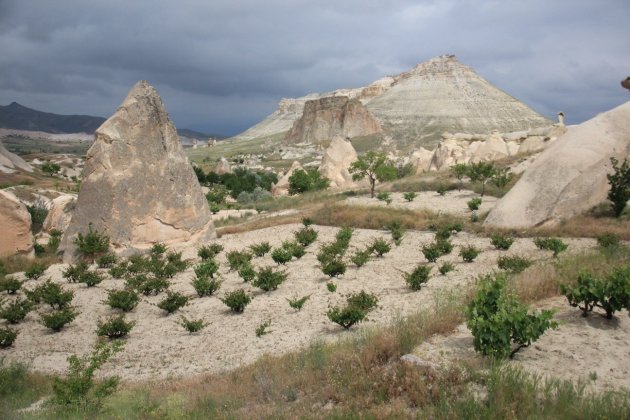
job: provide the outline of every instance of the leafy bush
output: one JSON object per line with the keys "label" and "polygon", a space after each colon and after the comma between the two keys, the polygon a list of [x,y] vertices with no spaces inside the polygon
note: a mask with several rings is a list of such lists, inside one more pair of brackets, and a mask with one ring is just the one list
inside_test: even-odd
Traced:
{"label": "leafy bush", "polygon": [[428,245],[424,245],[422,248],[422,252],[425,258],[426,258],[428,262],[436,262],[439,257],[442,256],[442,252],[437,245],[437,243],[432,243]]}
{"label": "leafy bush", "polygon": [[110,268],[109,273],[114,279],[120,279],[124,277],[127,272],[127,265],[126,261],[121,263],[114,266]]}
{"label": "leafy bush", "polygon": [[391,249],[391,245],[387,242],[380,238],[376,238],[369,247],[369,249],[379,257],[381,257],[385,254],[389,252]]}
{"label": "leafy bush", "polygon": [[5,291],[9,294],[15,294],[21,287],[23,283],[14,277],[12,276],[8,276],[4,277],[0,277],[0,292]]}
{"label": "leafy bush", "polygon": [[238,196],[236,201],[240,204],[247,205],[272,198],[272,194],[268,191],[259,187],[257,187],[251,192],[242,191]]}
{"label": "leafy bush", "polygon": [[210,296],[220,288],[222,282],[218,279],[207,277],[195,277],[192,281],[192,285],[197,293],[199,297]]}
{"label": "leafy bush", "polygon": [[80,274],[79,283],[83,283],[87,285],[87,287],[92,287],[102,282],[104,278],[101,274],[95,271],[86,271]]}
{"label": "leafy bush", "polygon": [[473,262],[480,252],[478,249],[471,245],[464,247],[460,250],[460,255],[462,258],[464,262],[468,262],[469,263]]}
{"label": "leafy bush", "polygon": [[436,248],[438,249],[441,255],[446,255],[451,253],[453,249],[453,246],[451,242],[445,239],[438,239],[435,243]]}
{"label": "leafy bush", "polygon": [[96,255],[106,253],[109,249],[109,237],[104,232],[100,232],[92,228],[91,222],[88,227],[88,232],[85,234],[79,232],[77,236],[73,241],[73,242],[79,252],[93,261]]}
{"label": "leafy bush", "polygon": [[181,325],[190,333],[195,333],[200,331],[208,325],[201,319],[195,320],[190,320],[183,316],[182,315],[180,325]]}
{"label": "leafy bush", "polygon": [[384,201],[388,205],[392,202],[391,195],[389,192],[381,192],[377,194],[377,199],[380,201]]}
{"label": "leafy bush", "polygon": [[249,246],[253,254],[257,257],[261,257],[268,253],[271,249],[271,245],[267,242],[263,242],[255,244]]}
{"label": "leafy bush", "polygon": [[448,187],[447,186],[443,184],[439,184],[436,189],[436,192],[441,196],[445,196],[448,191]]}
{"label": "leafy bush", "polygon": [[288,191],[290,195],[298,194],[310,191],[325,190],[330,184],[330,180],[321,176],[321,175],[317,169],[307,169],[309,170],[297,169],[289,178],[289,187]]}
{"label": "leafy bush", "polygon": [[479,182],[482,188],[480,196],[483,197],[485,192],[485,186],[487,182],[493,178],[496,172],[496,169],[493,162],[479,162],[477,163],[473,163],[468,165],[467,175],[472,182]]}
{"label": "leafy bush", "polygon": [[403,277],[411,289],[416,291],[421,289],[422,285],[428,281],[431,270],[431,266],[420,264],[410,273],[403,273]]}
{"label": "leafy bush", "polygon": [[500,256],[498,262],[498,267],[503,270],[513,273],[519,273],[523,271],[531,265],[532,261],[526,258],[517,256]]}
{"label": "leafy bush", "polygon": [[616,158],[612,157],[610,159],[612,165],[613,173],[607,175],[607,177],[610,188],[608,195],[608,199],[612,202],[613,210],[616,217],[619,217],[623,212],[627,203],[630,198],[630,166],[626,157],[620,166],[619,162]]}
{"label": "leafy bush", "polygon": [[174,312],[188,303],[189,299],[190,298],[178,292],[167,291],[167,295],[157,306],[161,309],[165,310],[169,314]]}
{"label": "leafy bush", "polygon": [[213,259],[217,255],[225,248],[221,244],[215,243],[211,243],[213,244],[205,245],[199,248],[198,252],[198,256],[203,260]]}
{"label": "leafy bush", "polygon": [[630,268],[625,267],[616,269],[609,273],[606,279],[602,279],[595,277],[591,272],[583,271],[578,274],[577,286],[561,285],[561,291],[567,298],[571,306],[577,307],[583,311],[583,316],[587,316],[588,312],[592,311],[595,306],[605,310],[607,319],[612,319],[615,312],[625,308],[630,310]]}
{"label": "leafy bush", "polygon": [[620,239],[619,236],[613,233],[606,233],[597,237],[597,241],[599,246],[603,248],[614,248],[618,247],[620,243]]}
{"label": "leafy bush", "polygon": [[136,323],[132,321],[128,322],[125,319],[124,315],[120,315],[114,316],[105,321],[98,321],[97,326],[96,332],[98,336],[105,336],[111,339],[116,339],[124,337],[129,333],[135,324]]}
{"label": "leafy bush", "polygon": [[252,258],[252,254],[242,251],[231,251],[226,254],[230,270],[237,271],[244,264],[250,262]]}
{"label": "leafy bush", "polygon": [[297,310],[298,311],[300,311],[305,303],[310,297],[310,295],[306,295],[301,298],[294,297],[291,299],[287,299],[288,302],[290,307]]}
{"label": "leafy bush", "polygon": [[398,246],[400,245],[406,229],[405,229],[400,221],[396,220],[391,222],[386,225],[386,229],[391,233],[394,243]]}
{"label": "leafy bush", "polygon": [[354,306],[358,308],[366,311],[370,311],[377,307],[378,299],[374,294],[370,294],[362,290],[357,293],[353,293],[347,296],[347,304]]}
{"label": "leafy bush", "polygon": [[331,243],[323,245],[317,255],[317,259],[322,266],[335,259],[341,259],[344,255],[347,249],[341,246],[336,242]]}
{"label": "leafy bush", "polygon": [[287,278],[287,274],[285,272],[277,271],[270,267],[267,267],[260,270],[256,275],[256,279],[252,281],[252,285],[266,291],[276,290],[280,284],[284,282]]}
{"label": "leafy bush", "polygon": [[57,173],[61,170],[61,166],[58,164],[49,160],[47,160],[42,164],[41,168],[42,172],[46,173],[48,176],[52,176]]}
{"label": "leafy bush", "polygon": [[25,277],[32,280],[38,279],[45,272],[47,268],[44,264],[35,263],[30,266],[24,273]]}
{"label": "leafy bush", "polygon": [[353,325],[366,319],[368,312],[376,307],[378,300],[375,295],[361,291],[361,292],[348,296],[346,302],[346,306],[341,308],[336,306],[331,308],[327,311],[327,315],[330,320],[341,326],[345,329],[349,329]]}
{"label": "leafy bush", "polygon": [[448,227],[441,227],[436,230],[435,236],[436,240],[447,240],[451,237],[452,233],[451,229]]}
{"label": "leafy bush", "polygon": [[354,255],[350,258],[353,264],[354,263],[357,267],[361,267],[364,265],[369,261],[370,254],[371,253],[366,250],[357,250]]}
{"label": "leafy bush", "polygon": [[569,246],[561,240],[557,238],[537,238],[533,240],[537,247],[542,250],[549,250],[553,251],[553,256],[556,257],[561,252],[565,251]]}
{"label": "leafy bush", "polygon": [[302,223],[304,227],[308,227],[312,225],[313,224],[313,220],[309,217],[305,217],[302,219]]}
{"label": "leafy bush", "polygon": [[240,289],[230,292],[223,298],[220,300],[225,304],[234,312],[238,313],[242,313],[247,305],[251,302],[252,298],[242,289]]}
{"label": "leafy bush", "polygon": [[41,229],[49,211],[44,202],[39,200],[32,205],[27,205],[26,207],[31,217],[32,224],[31,229],[33,233],[38,233]]}
{"label": "leafy bush", "polygon": [[153,244],[152,248],[150,250],[150,254],[153,256],[160,256],[166,253],[167,252],[167,248],[165,244],[158,242]]}
{"label": "leafy bush", "polygon": [[[484,277],[480,280],[477,292],[467,309],[467,325],[473,334],[475,350],[485,355],[492,356],[499,358],[512,357],[520,349],[528,346],[535,341],[548,329],[557,327],[557,323],[552,320],[553,315],[552,311],[543,311],[538,314],[528,314],[528,307],[520,302],[512,295],[508,294],[505,290],[507,277],[503,275],[496,275],[495,277],[489,276]],[[516,347],[512,348],[514,342]]]}
{"label": "leafy bush", "polygon": [[495,234],[491,236],[491,243],[496,249],[501,250],[507,250],[510,248],[514,241],[514,239],[501,234]]}
{"label": "leafy bush", "polygon": [[74,296],[74,291],[64,291],[60,285],[49,280],[47,281],[33,290],[29,297],[33,303],[43,302],[51,306],[52,308],[61,309],[65,308],[72,300]]}
{"label": "leafy bush", "polygon": [[347,268],[346,263],[341,259],[333,259],[328,261],[322,265],[322,272],[331,278],[335,277],[339,277],[339,276],[344,274]]}
{"label": "leafy bush", "polygon": [[97,266],[100,268],[110,268],[114,266],[115,263],[116,265],[117,260],[116,255],[112,253],[107,253],[102,255],[97,258],[96,259]]}
{"label": "leafy bush", "polygon": [[18,298],[6,305],[2,304],[0,308],[0,318],[7,320],[10,324],[15,324],[23,320],[26,316],[31,310],[33,306],[32,302]]}
{"label": "leafy bush", "polygon": [[[167,263],[163,273],[165,276],[170,278],[174,276],[176,273],[184,271],[190,264],[186,261],[182,260],[182,253],[169,252],[166,256]],[[160,274],[157,272],[153,272],[157,275]]]}
{"label": "leafy bush", "polygon": [[137,276],[136,279],[140,281],[136,287],[139,292],[146,296],[153,295],[155,296],[164,291],[170,286],[170,283],[167,279],[156,277]]}
{"label": "leafy bush", "polygon": [[52,330],[56,332],[60,331],[66,325],[74,320],[79,313],[74,307],[67,306],[62,309],[54,310],[51,312],[40,315],[43,325]]}
{"label": "leafy bush", "polygon": [[479,197],[475,197],[468,201],[467,204],[468,208],[472,211],[475,211],[479,209],[481,204],[482,204],[482,199]]}
{"label": "leafy bush", "polygon": [[0,348],[6,348],[11,347],[14,342],[19,332],[11,328],[5,327],[0,327]]}
{"label": "leafy bush", "polygon": [[450,262],[445,262],[439,266],[438,271],[441,273],[439,274],[445,275],[449,272],[454,270],[454,265]]}
{"label": "leafy bush", "polygon": [[295,240],[303,246],[306,247],[315,242],[318,236],[318,232],[314,229],[309,227],[305,227],[295,232]]}
{"label": "leafy bush", "polygon": [[67,269],[62,272],[63,277],[72,283],[79,283],[81,279],[81,275],[87,271],[88,267],[87,263],[82,261],[74,265],[70,264]]}
{"label": "leafy bush", "polygon": [[46,252],[46,248],[44,246],[37,243],[34,243],[33,245],[34,255],[38,257],[42,255]]}
{"label": "leafy bush", "polygon": [[254,279],[256,275],[254,268],[250,263],[249,263],[242,265],[238,272],[239,276],[243,279],[244,282],[248,282]]}
{"label": "leafy bush", "polygon": [[459,163],[461,164],[456,164],[450,167],[451,174],[456,178],[458,179],[458,190],[462,190],[461,189],[463,185],[463,178],[468,175],[469,168],[468,165]]}
{"label": "leafy bush", "polygon": [[208,259],[196,265],[193,270],[194,270],[195,274],[198,278],[213,278],[218,271],[220,265],[216,261],[212,259]]}
{"label": "leafy bush", "polygon": [[136,307],[139,302],[139,297],[137,293],[133,290],[127,289],[121,290],[112,290],[108,291],[108,299],[104,302],[110,306],[110,307],[115,309],[119,309],[125,312],[131,311]]}
{"label": "leafy bush", "polygon": [[50,236],[48,241],[47,246],[51,251],[55,252],[58,248],[61,242],[61,238],[63,234],[62,232],[56,229],[52,229],[48,232]]}
{"label": "leafy bush", "polygon": [[260,337],[269,333],[269,332],[271,332],[266,329],[271,325],[271,320],[267,320],[267,321],[261,324],[256,328],[255,333],[257,337]]}
{"label": "leafy bush", "polygon": [[417,196],[418,195],[414,192],[405,192],[403,195],[404,199],[408,202],[412,202]]}
{"label": "leafy bush", "polygon": [[351,239],[353,235],[354,229],[348,226],[344,226],[336,233],[335,244],[339,246],[345,253],[350,243]]}
{"label": "leafy bush", "polygon": [[272,251],[271,256],[274,262],[275,262],[280,265],[283,265],[290,261],[293,257],[292,250],[290,249],[285,248],[281,247],[282,248],[277,248]]}
{"label": "leafy bush", "polygon": [[334,283],[330,282],[329,282],[327,283],[326,284],[327,290],[332,293],[336,292],[337,287],[336,286]]}

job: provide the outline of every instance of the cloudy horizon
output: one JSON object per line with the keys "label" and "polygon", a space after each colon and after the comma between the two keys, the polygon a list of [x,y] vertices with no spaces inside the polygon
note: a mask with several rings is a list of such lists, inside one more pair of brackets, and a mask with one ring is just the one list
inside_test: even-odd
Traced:
{"label": "cloudy horizon", "polygon": [[577,1],[470,1],[466,0],[378,2],[374,0],[320,1],[259,1],[187,0],[176,4],[166,1],[88,1],[82,0],[34,1],[0,0],[0,106],[15,101],[29,107],[61,114],[111,115],[134,83],[144,78],[158,89],[176,126],[217,134],[234,135],[250,127],[275,110],[279,98],[364,86],[384,76],[397,74],[440,54],[454,54],[488,81],[549,118],[562,110],[569,124],[579,123],[629,100],[630,96],[618,84],[630,74],[630,4],[627,0]]}

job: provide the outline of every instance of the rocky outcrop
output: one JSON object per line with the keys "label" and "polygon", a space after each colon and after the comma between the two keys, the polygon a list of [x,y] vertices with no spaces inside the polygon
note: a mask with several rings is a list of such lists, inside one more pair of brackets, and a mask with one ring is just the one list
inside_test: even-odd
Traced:
{"label": "rocky outcrop", "polygon": [[350,137],[364,136],[381,132],[379,124],[358,99],[351,99],[343,96],[323,98],[306,102],[302,116],[294,124],[284,140],[289,143],[305,143],[318,144],[331,139],[335,136]]}
{"label": "rocky outcrop", "polygon": [[66,231],[70,223],[77,199],[76,195],[64,194],[52,200],[50,204],[48,214],[43,224],[43,230],[49,232],[54,229],[62,232]]}
{"label": "rocky outcrop", "polygon": [[543,225],[552,225],[586,211],[606,200],[609,187],[606,175],[611,172],[610,157],[615,157],[622,160],[630,155],[630,101],[620,106],[597,116],[577,126],[571,127],[569,131],[552,144],[527,168],[518,182],[497,204],[484,223],[489,226],[505,228],[522,228]]}
{"label": "rocky outcrop", "polygon": [[415,174],[418,175],[424,172],[428,172],[430,169],[432,160],[434,153],[422,147],[420,147],[413,152],[409,162],[415,169]]}
{"label": "rocky outcrop", "polygon": [[7,173],[7,174],[14,173],[18,170],[29,172],[33,172],[33,168],[25,161],[22,158],[7,150],[0,140],[0,172]]}
{"label": "rocky outcrop", "polygon": [[357,154],[351,142],[339,136],[335,136],[326,150],[321,164],[318,170],[322,176],[330,180],[330,188],[344,188],[352,188],[355,184],[348,169],[353,162],[357,160]]}
{"label": "rocky outcrop", "polygon": [[72,260],[75,252],[73,241],[78,232],[87,232],[89,223],[96,229],[106,232],[114,248],[118,250],[129,248],[146,249],[156,242],[171,244],[204,240],[216,237],[208,205],[191,165],[183,152],[176,131],[165,110],[161,99],[156,90],[145,81],[140,81],[132,89],[115,114],[96,130],[94,143],[87,154],[81,187],[72,219],[62,239],[61,250],[65,251],[64,260]]}
{"label": "rocky outcrop", "polygon": [[31,217],[25,205],[20,202],[12,193],[6,191],[0,190],[0,230],[1,234],[0,247],[0,257],[8,256],[18,253],[30,253],[33,248],[33,236],[31,232]]}
{"label": "rocky outcrop", "polygon": [[220,175],[233,172],[232,171],[232,169],[229,163],[225,157],[221,157],[220,161],[218,162],[213,171],[218,174]]}
{"label": "rocky outcrop", "polygon": [[289,194],[289,179],[294,172],[298,170],[304,170],[298,161],[293,161],[292,165],[288,171],[279,179],[277,183],[272,186],[272,192],[271,190],[273,196],[283,196]]}

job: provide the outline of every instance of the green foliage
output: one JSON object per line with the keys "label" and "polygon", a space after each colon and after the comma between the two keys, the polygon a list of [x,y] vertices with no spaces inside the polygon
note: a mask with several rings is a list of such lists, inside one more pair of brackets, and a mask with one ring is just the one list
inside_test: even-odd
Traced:
{"label": "green foliage", "polygon": [[170,282],[167,279],[158,277],[149,277],[142,275],[138,275],[135,279],[137,283],[136,288],[139,292],[146,296],[153,295],[157,295],[162,292],[166,290],[170,286]]}
{"label": "green foliage", "polygon": [[354,229],[348,226],[344,226],[337,232],[335,240],[336,244],[340,246],[344,251],[348,248],[351,239],[353,235]]}
{"label": "green foliage", "polygon": [[379,192],[377,195],[377,199],[380,201],[384,201],[388,205],[392,203],[391,194],[388,192]]}
{"label": "green foliage", "polygon": [[339,277],[339,276],[344,274],[347,268],[346,263],[341,259],[333,259],[328,261],[322,265],[322,272],[331,278],[335,277]]}
{"label": "green foliage", "polygon": [[[278,181],[277,175],[273,172],[259,171],[253,171],[247,168],[239,167],[235,167],[231,173],[226,173],[220,175],[212,171],[207,173],[203,178],[203,183],[214,189],[219,185],[224,186],[227,190],[232,198],[237,199],[242,192],[253,193],[257,188],[270,191],[272,185]],[[212,195],[211,195],[212,200],[220,198]]]}
{"label": "green foliage", "polygon": [[347,296],[347,304],[354,306],[362,310],[366,311],[370,311],[376,308],[378,302],[378,298],[373,294],[368,293],[363,290],[357,293],[353,293]]}
{"label": "green foliage", "polygon": [[31,293],[27,295],[32,302],[35,303],[43,302],[51,306],[51,308],[61,309],[66,307],[72,300],[74,296],[74,291],[64,291],[62,287],[57,283],[52,282],[51,280],[47,280],[47,281],[34,289]]}
{"label": "green foliage", "polygon": [[268,253],[271,249],[271,245],[267,242],[263,242],[255,244],[249,246],[253,254],[257,257],[261,257]]}
{"label": "green foliage", "polygon": [[98,406],[105,397],[112,394],[116,390],[118,383],[118,377],[109,377],[102,380],[97,384],[94,380],[94,373],[107,361],[115,354],[122,350],[124,341],[115,341],[111,344],[104,341],[99,341],[90,355],[80,358],[75,355],[68,357],[69,368],[65,377],[55,377],[53,384],[53,400],[56,404],[63,405],[91,405]]}
{"label": "green foliage", "polygon": [[209,208],[212,214],[217,214],[221,209],[221,208],[218,204],[214,203],[209,203]]}
{"label": "green foliage", "polygon": [[309,227],[305,227],[293,233],[297,242],[301,244],[302,246],[306,247],[315,242],[318,236],[318,232],[314,229]]}
{"label": "green foliage", "polygon": [[557,257],[559,253],[565,251],[568,247],[568,245],[558,238],[534,238],[534,243],[539,249],[544,250],[549,250],[553,251],[553,256]]}
{"label": "green foliage", "polygon": [[378,257],[382,257],[384,254],[388,253],[391,249],[391,245],[386,241],[380,238],[375,238],[371,244],[370,243],[369,250],[373,253],[375,253]]}
{"label": "green foliage", "polygon": [[34,253],[36,257],[42,256],[46,251],[46,248],[38,243],[34,243],[33,246]]}
{"label": "green foliage", "polygon": [[420,264],[410,273],[403,273],[403,277],[405,281],[409,286],[413,290],[420,290],[423,284],[424,284],[429,280],[429,276],[431,271],[431,266],[422,264]]}
{"label": "green foliage", "polygon": [[40,231],[47,216],[49,211],[45,205],[43,201],[39,200],[32,205],[27,205],[26,207],[31,217],[32,224],[31,229],[34,234]]}
{"label": "green foliage", "polygon": [[157,306],[161,309],[165,310],[169,315],[187,304],[190,298],[178,292],[167,291],[167,295]]}
{"label": "green foliage", "polygon": [[358,267],[361,267],[366,264],[369,260],[370,256],[370,252],[367,250],[357,250],[353,256],[349,259]]}
{"label": "green foliage", "polygon": [[0,277],[0,292],[5,291],[9,294],[15,294],[22,286],[23,282],[19,281],[19,280],[12,276],[7,276],[5,277]]}
{"label": "green foliage", "polygon": [[10,323],[15,324],[23,320],[30,311],[32,310],[33,304],[31,301],[23,299],[17,298],[6,305],[1,300],[0,313],[0,319],[4,319]]}
{"label": "green foliage", "polygon": [[213,185],[206,194],[205,196],[210,206],[213,204],[218,205],[225,204],[227,195],[228,195],[228,191],[226,187],[222,185]]}
{"label": "green foliage", "polygon": [[198,251],[198,256],[203,260],[213,259],[217,255],[224,249],[222,245],[217,243],[210,243],[212,244],[202,246]]}
{"label": "green foliage", "polygon": [[109,237],[104,233],[92,228],[91,222],[88,227],[88,231],[86,234],[78,233],[77,237],[72,241],[77,248],[78,252],[94,261],[95,256],[107,252],[109,249]]}
{"label": "green foliage", "polygon": [[470,200],[467,203],[468,208],[472,211],[475,211],[479,209],[481,204],[482,204],[482,198],[478,197],[475,197]]}
{"label": "green foliage", "polygon": [[345,329],[349,329],[353,325],[366,319],[368,312],[376,307],[378,300],[374,295],[362,291],[359,293],[353,294],[347,297],[346,304],[344,307],[332,307],[327,311],[327,315],[330,320],[341,326]]}
{"label": "green foliage", "polygon": [[95,286],[100,283],[104,280],[103,276],[99,273],[95,271],[86,271],[80,274],[79,282],[87,285],[87,287],[91,287]]}
{"label": "green foliage", "polygon": [[127,274],[127,264],[126,262],[122,262],[116,265],[115,265],[109,269],[109,274],[115,279],[120,279]]}
{"label": "green foliage", "polygon": [[471,245],[463,247],[462,247],[460,251],[460,256],[462,257],[463,261],[469,263],[473,262],[480,252],[477,248]]}
{"label": "green foliage", "polygon": [[439,274],[445,275],[449,272],[454,270],[454,265],[450,262],[445,262],[439,266],[438,271],[441,273]]}
{"label": "green foliage", "polygon": [[110,307],[115,309],[119,309],[125,312],[131,311],[136,307],[139,302],[139,297],[137,293],[133,290],[129,289],[125,289],[121,290],[108,290],[108,299],[104,302],[110,306]]}
{"label": "green foliage", "polygon": [[219,269],[219,265],[214,259],[208,259],[198,264],[193,268],[195,275],[199,278],[214,278]]}
{"label": "green foliage", "polygon": [[618,247],[620,243],[620,240],[619,236],[613,233],[605,233],[597,237],[597,241],[599,246],[603,248],[607,248],[609,249]]}
{"label": "green foliage", "polygon": [[167,252],[167,248],[165,244],[159,242],[154,244],[150,250],[150,254],[155,257],[160,256],[166,253]]}
{"label": "green foliage", "polygon": [[414,192],[405,192],[403,195],[404,199],[408,202],[412,202],[417,196],[418,195]]}
{"label": "green foliage", "polygon": [[197,293],[199,297],[210,296],[219,289],[222,283],[219,279],[216,279],[208,277],[197,277],[192,280],[192,285]]}
{"label": "green foliage", "polygon": [[576,286],[561,285],[561,291],[567,298],[571,306],[577,307],[583,311],[583,316],[587,316],[590,311],[595,307],[599,307],[605,311],[607,319],[612,319],[615,312],[625,308],[630,310],[630,268],[626,267],[613,270],[605,279],[596,278],[592,273],[585,271],[579,273]]}
{"label": "green foliage", "polygon": [[435,243],[436,248],[438,249],[441,255],[447,255],[451,253],[453,249],[453,244],[449,241],[445,239],[438,239]]}
{"label": "green foliage", "polygon": [[242,191],[238,196],[237,199],[238,204],[249,205],[261,201],[268,200],[272,198],[272,194],[268,191],[259,187],[257,187],[251,192]]}
{"label": "green foliage", "polygon": [[129,333],[135,324],[136,323],[132,321],[128,322],[125,319],[124,315],[120,314],[109,318],[108,320],[104,321],[99,320],[97,324],[97,328],[96,332],[98,336],[105,336],[111,339],[116,339],[124,337]]}
{"label": "green foliage", "polygon": [[238,251],[234,250],[236,251],[231,251],[226,254],[227,259],[229,267],[231,271],[238,271],[243,264],[250,262],[252,258],[252,254],[244,251]]}
{"label": "green foliage", "polygon": [[326,284],[327,290],[331,293],[332,293],[336,292],[337,286],[332,282],[327,282]]}
{"label": "green foliage", "polygon": [[397,173],[396,167],[390,159],[382,152],[369,151],[363,155],[359,156],[357,160],[350,165],[349,172],[352,174],[353,180],[358,181],[367,177],[370,185],[371,196],[373,199],[376,181],[381,182],[390,181],[396,179]]}
{"label": "green foliage", "polygon": [[[495,277],[487,276],[480,279],[477,293],[469,304],[467,310],[467,325],[473,334],[475,350],[485,355],[500,358],[512,357],[520,349],[528,346],[535,341],[548,329],[557,327],[557,323],[552,320],[553,315],[552,311],[543,311],[538,314],[528,314],[528,307],[517,300],[514,296],[507,293],[505,289],[507,277],[503,275],[496,275]],[[516,347],[512,348],[513,342]]]}
{"label": "green foliage", "polygon": [[500,256],[498,262],[498,267],[503,270],[513,273],[519,273],[523,271],[531,265],[532,261],[526,258],[517,256]]}
{"label": "green foliage", "polygon": [[291,249],[289,249],[281,247],[282,248],[277,248],[272,251],[271,256],[274,262],[275,262],[280,265],[283,265],[290,261],[293,257],[293,254]]}
{"label": "green foliage", "polygon": [[57,251],[58,247],[60,244],[63,233],[57,229],[53,229],[48,232],[50,236],[48,241],[47,246],[50,250],[54,252]]}
{"label": "green foliage", "polygon": [[228,293],[221,301],[225,304],[234,312],[238,313],[242,313],[247,305],[251,302],[252,298],[246,293],[244,289],[239,289]]}
{"label": "green foliage", "polygon": [[280,284],[284,282],[287,278],[287,273],[279,271],[275,271],[272,267],[267,267],[260,270],[256,275],[256,279],[252,281],[252,285],[266,291],[276,290]]}
{"label": "green foliage", "polygon": [[113,267],[116,263],[117,262],[117,258],[115,254],[111,253],[106,253],[96,258],[96,263],[99,268],[109,268]]}
{"label": "green foliage", "polygon": [[288,302],[290,307],[297,310],[298,311],[300,311],[305,303],[310,297],[310,295],[307,295],[300,298],[294,297],[290,299],[287,299]]}
{"label": "green foliage", "polygon": [[251,263],[247,263],[243,265],[242,265],[238,272],[239,276],[243,279],[244,282],[248,282],[252,280],[256,277],[256,273]]}
{"label": "green foliage", "polygon": [[502,234],[495,234],[491,236],[491,243],[496,249],[501,250],[507,250],[510,248],[514,241],[514,239]]}
{"label": "green foliage", "polygon": [[39,278],[45,272],[47,268],[44,264],[36,263],[30,266],[24,273],[25,277],[31,280],[34,280]]}
{"label": "green foliage", "polygon": [[48,176],[52,176],[57,173],[61,170],[61,166],[58,164],[54,162],[47,160],[42,164],[41,168],[42,172],[46,173]]}
{"label": "green foliage", "polygon": [[612,157],[610,159],[613,171],[613,173],[607,175],[608,182],[610,186],[610,189],[608,193],[608,199],[611,201],[615,217],[619,217],[623,212],[627,203],[630,198],[630,165],[626,157],[620,166],[619,162],[616,158]]}
{"label": "green foliage", "polygon": [[441,196],[445,196],[448,191],[448,187],[447,186],[443,184],[439,184],[436,189],[436,192]]}
{"label": "green foliage", "polygon": [[436,230],[435,236],[436,240],[446,240],[450,238],[452,234],[451,230],[449,228],[445,227],[441,227]]}
{"label": "green foliage", "polygon": [[312,225],[313,224],[313,220],[309,217],[305,217],[302,219],[302,223],[304,227],[308,227]]}
{"label": "green foliage", "polygon": [[501,190],[505,188],[513,178],[513,174],[509,172],[509,168],[496,168],[491,178],[491,182]]}
{"label": "green foliage", "polygon": [[437,244],[438,243],[430,243],[432,244],[424,245],[422,248],[422,252],[424,256],[427,260],[429,262],[436,262],[439,257],[443,255],[440,249]]}
{"label": "green foliage", "polygon": [[399,220],[394,220],[385,226],[387,230],[391,233],[394,242],[398,247],[402,243],[402,239],[406,230],[402,224]]}
{"label": "green foliage", "polygon": [[469,169],[468,165],[464,164],[456,164],[452,166],[451,166],[450,170],[452,175],[458,180],[458,190],[462,190],[461,189],[463,185],[463,180],[468,174]]}
{"label": "green foliage", "polygon": [[297,169],[289,178],[289,194],[292,195],[298,194],[310,191],[325,190],[330,184],[330,180],[326,178],[323,178],[317,169],[307,169],[309,170]]}
{"label": "green foliage", "polygon": [[257,327],[255,331],[256,337],[260,338],[264,335],[269,334],[267,333],[271,332],[266,329],[270,326],[271,326],[271,320],[267,320],[267,321],[261,324]]}
{"label": "green foliage", "polygon": [[483,197],[485,192],[485,187],[486,183],[494,177],[496,170],[494,163],[484,162],[479,162],[468,165],[467,175],[472,182],[479,182],[482,188],[481,197]]}
{"label": "green foliage", "polygon": [[56,332],[60,331],[66,325],[74,320],[79,313],[75,308],[68,306],[58,310],[53,310],[52,312],[40,314],[41,320],[43,325],[52,330]]}
{"label": "green foliage", "polygon": [[0,327],[0,348],[6,348],[11,347],[17,337],[18,331],[8,327]]}
{"label": "green foliage", "polygon": [[183,316],[182,315],[180,325],[182,325],[190,334],[195,333],[200,331],[208,325],[202,319],[194,320],[190,320]]}

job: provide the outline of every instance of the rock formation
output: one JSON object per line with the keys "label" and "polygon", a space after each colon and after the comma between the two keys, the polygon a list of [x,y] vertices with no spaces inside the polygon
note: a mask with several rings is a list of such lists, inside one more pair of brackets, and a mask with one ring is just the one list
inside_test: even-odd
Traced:
{"label": "rock formation", "polygon": [[17,169],[22,170],[28,172],[33,172],[33,169],[30,164],[29,164],[20,157],[9,151],[5,147],[0,140],[0,172],[8,173],[8,174],[16,172]]}
{"label": "rock formation", "polygon": [[330,179],[330,188],[349,188],[355,185],[351,175],[348,170],[351,164],[357,160],[357,154],[350,141],[345,139],[340,136],[335,136],[326,150],[324,154],[322,162],[319,168],[321,176]]}
{"label": "rock formation", "polygon": [[415,174],[418,175],[422,173],[430,170],[431,163],[434,153],[422,147],[420,147],[413,152],[409,162],[415,169]]}
{"label": "rock formation", "polygon": [[65,194],[55,198],[51,201],[48,214],[43,224],[43,230],[49,232],[54,229],[62,232],[66,231],[70,223],[77,199],[75,195]]}
{"label": "rock formation", "polygon": [[0,230],[1,234],[0,247],[0,257],[8,256],[18,253],[30,253],[33,248],[33,236],[31,232],[31,217],[25,205],[20,202],[12,193],[6,191],[0,190]]}
{"label": "rock formation", "polygon": [[277,183],[272,186],[272,192],[271,190],[273,196],[283,196],[289,194],[289,178],[295,171],[300,170],[304,170],[298,161],[293,161],[292,165],[288,171],[279,179]]}
{"label": "rock formation", "polygon": [[61,250],[65,251],[64,259],[68,261],[73,259],[75,251],[73,241],[78,232],[87,232],[90,223],[100,231],[105,231],[115,249],[135,248],[146,249],[156,242],[171,244],[215,238],[214,228],[208,206],[192,167],[184,154],[175,129],[166,112],[157,91],[145,81],[140,81],[132,89],[115,114],[96,130],[94,143],[88,151],[83,174],[83,180],[72,219],[62,239]]}
{"label": "rock formation", "polygon": [[218,162],[213,171],[214,172],[220,175],[233,172],[232,171],[231,166],[225,157],[221,157],[220,161]]}
{"label": "rock formation", "polygon": [[341,96],[336,96],[307,101],[304,107],[303,114],[294,124],[284,140],[289,143],[304,143],[319,144],[323,141],[332,139],[336,135],[353,138],[359,136],[364,136],[381,132],[379,124],[359,100]]}
{"label": "rock formation", "polygon": [[571,127],[569,131],[552,144],[527,168],[518,182],[497,204],[484,223],[489,226],[508,228],[520,228],[554,224],[589,210],[606,199],[609,188],[606,175],[611,172],[610,157],[615,157],[622,160],[630,155],[630,101],[620,106],[597,116],[577,126]]}

